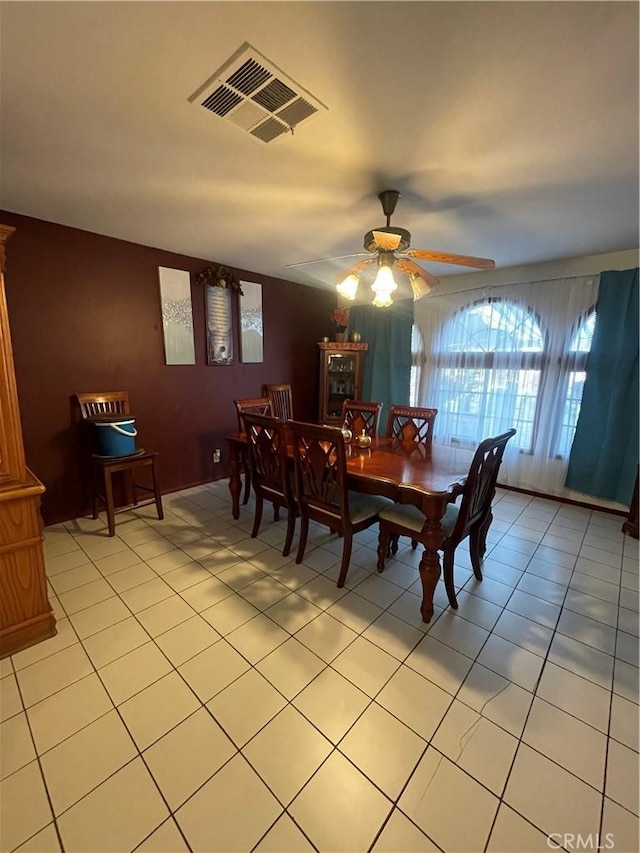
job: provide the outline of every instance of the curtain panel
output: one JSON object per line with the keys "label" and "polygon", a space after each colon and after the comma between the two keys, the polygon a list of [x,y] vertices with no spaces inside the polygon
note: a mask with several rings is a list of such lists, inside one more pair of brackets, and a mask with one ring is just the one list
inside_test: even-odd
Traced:
{"label": "curtain panel", "polygon": [[361,333],[362,340],[370,345],[364,359],[364,371],[362,391],[362,399],[384,403],[381,418],[381,430],[384,430],[390,405],[395,404],[407,405],[409,401],[411,362],[411,340],[413,321],[413,301],[408,300],[397,302],[387,308],[380,308],[369,305],[356,306],[350,309],[350,327]]}
{"label": "curtain panel", "polygon": [[432,295],[416,303],[413,354],[412,399],[416,404],[438,408],[434,434],[434,441],[472,450],[482,440],[515,426],[517,433],[506,448],[500,475],[500,483],[553,495],[567,495],[564,486],[569,454],[579,410],[598,288],[598,276],[585,276],[484,288]]}
{"label": "curtain panel", "polygon": [[638,353],[639,277],[637,269],[601,272],[597,305],[597,317],[592,346],[587,361],[583,398],[568,468],[566,486],[579,492],[629,505],[631,500],[638,462],[639,428],[639,384]]}

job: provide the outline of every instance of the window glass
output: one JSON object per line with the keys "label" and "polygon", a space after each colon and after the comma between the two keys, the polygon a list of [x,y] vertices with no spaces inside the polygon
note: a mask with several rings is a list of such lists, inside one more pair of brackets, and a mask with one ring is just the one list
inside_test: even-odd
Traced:
{"label": "window glass", "polygon": [[597,274],[508,283],[492,283],[489,276],[482,276],[481,286],[458,287],[457,283],[414,305],[415,323],[422,341],[413,333],[412,403],[438,408],[433,441],[472,451],[483,439],[515,427],[518,432],[509,443],[500,473],[502,483],[548,494],[565,494],[566,471],[583,397],[583,389],[596,321],[594,308],[598,297],[599,279]]}
{"label": "window glass", "polygon": [[567,379],[567,385],[565,402],[559,427],[555,450],[557,455],[568,459],[573,440],[580,410],[585,378],[586,357],[591,347],[596,318],[596,312],[592,311],[585,320],[579,324],[578,328],[572,336],[569,347],[569,352],[578,355],[573,364],[574,369],[569,372]]}
{"label": "window glass", "polygon": [[510,428],[507,424],[515,426],[518,431],[511,444],[527,450],[532,444],[535,409],[539,384],[540,370],[469,369],[445,368],[440,371],[441,392],[436,406],[439,410],[439,418],[442,414],[455,422],[452,437],[465,444],[474,444],[488,436],[496,435]]}
{"label": "window glass", "polygon": [[533,445],[536,407],[540,378],[540,358],[531,361],[531,354],[541,354],[544,349],[544,335],[535,315],[524,307],[512,302],[493,300],[469,306],[456,313],[444,324],[436,356],[438,366],[437,399],[434,404],[439,409],[438,420],[445,420],[443,432],[451,436],[451,441],[467,445],[475,444],[487,436],[496,435],[514,426],[518,429],[511,445],[527,452]]}
{"label": "window glass", "polygon": [[441,352],[465,352],[469,353],[494,352],[541,352],[544,347],[543,336],[535,318],[522,307],[508,302],[492,301],[465,309],[452,317],[445,326],[442,341]]}
{"label": "window glass", "polygon": [[585,321],[580,324],[577,330],[574,334],[569,349],[570,352],[577,352],[588,353],[591,348],[596,318],[596,313],[594,309],[589,315]]}

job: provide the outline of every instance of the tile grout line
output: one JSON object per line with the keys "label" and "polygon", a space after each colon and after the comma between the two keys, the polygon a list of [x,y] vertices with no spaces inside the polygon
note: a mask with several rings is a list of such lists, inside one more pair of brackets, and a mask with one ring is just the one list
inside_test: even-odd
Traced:
{"label": "tile grout line", "polygon": [[[363,635],[369,627],[377,621],[380,617],[386,613],[388,613],[396,618],[402,618],[395,616],[396,615],[390,613],[390,609],[398,600],[406,594],[410,592],[410,589],[407,587],[399,587],[400,591],[400,594],[394,600],[381,609],[381,611],[379,615],[373,621],[373,622],[368,623],[368,625],[356,632],[357,636],[351,640],[351,642],[338,654],[342,654],[351,645],[355,642],[355,640],[359,638],[359,637],[363,637],[365,639]],[[405,654],[404,658],[400,659],[398,665],[394,671],[394,673],[398,671],[399,668],[405,665],[406,665],[406,661],[412,652],[416,647],[418,645],[422,642],[424,638],[429,633],[428,629],[426,633],[425,631],[422,636],[417,638],[416,642],[412,645],[408,652]],[[340,600],[338,598],[336,601],[329,605],[324,607],[321,607],[321,612],[315,615],[312,620],[311,620],[304,625],[297,629],[296,634],[300,632],[305,627],[310,624],[322,615],[325,614],[330,615],[332,614],[328,614],[328,610],[335,604]],[[357,721],[362,715],[366,710],[368,708],[375,702],[375,696],[374,698],[368,697],[369,698],[369,702],[366,707],[361,713],[359,717],[358,716],[351,725],[349,729],[343,734],[341,739],[340,740],[344,739],[346,735],[356,723]],[[230,595],[229,597],[233,595],[239,596],[242,600],[247,601],[242,594],[242,590],[247,587],[242,587],[238,589],[237,590],[232,587],[229,587],[231,591]],[[558,621],[563,609],[561,605],[559,612],[558,618],[556,621],[556,625],[554,629],[553,628],[552,639],[555,637],[556,633],[560,633],[557,630]],[[237,555],[239,556],[241,561],[245,563],[251,564],[251,562],[252,556],[256,556],[255,555],[251,555],[243,557],[241,555]],[[383,829],[390,817],[396,807],[395,803],[391,811],[384,822],[378,833],[378,836],[382,831]],[[322,660],[325,665],[322,671],[322,672],[326,671],[327,667],[333,669],[331,662],[328,663],[322,658],[319,659]],[[328,754],[331,755],[336,751],[339,751],[339,747],[338,745],[340,741],[334,745],[333,743],[332,746],[332,751]],[[431,627],[436,624],[442,615],[443,615],[444,611],[441,611],[436,617],[436,619],[432,622],[432,626],[429,627]],[[322,577],[326,577],[326,576],[325,572],[318,572],[318,571],[314,569],[318,578]],[[150,637],[150,638],[159,649],[162,653],[162,649],[158,646],[157,641],[157,637]],[[255,616],[262,615],[266,615],[264,611],[259,609],[260,608],[256,608],[258,611],[253,618],[255,618]],[[427,741],[426,745],[422,753],[423,756],[431,744],[431,741]],[[361,773],[364,772],[354,764],[351,761],[348,757],[349,756],[345,756],[350,763]],[[183,550],[180,546],[170,540],[168,540],[175,548],[179,550]],[[501,613],[503,613],[506,611],[506,607],[509,599],[508,598],[506,603],[505,601],[505,604],[501,606]],[[182,590],[181,591],[175,590],[174,591],[172,587],[173,594],[177,595],[180,598],[182,598],[181,594]],[[289,635],[289,639],[293,637],[297,639],[296,635],[291,633],[288,629],[284,629]],[[242,655],[242,653],[237,650],[230,641],[227,640],[227,643],[238,653]],[[493,629],[491,629],[488,633],[487,637],[484,642],[483,645],[487,642],[488,638],[493,634]],[[256,666],[249,661],[248,662],[250,669],[254,669],[258,672],[260,671],[256,669]],[[539,683],[542,672],[542,670],[541,669],[541,673],[536,684],[536,686],[534,689],[534,696],[536,695],[535,691],[537,690],[537,687]],[[17,671],[15,670],[15,666],[12,661],[12,666],[14,674],[16,677],[16,682],[17,680]],[[121,593],[120,593],[116,590],[112,586],[112,590],[113,588],[116,596],[120,598],[121,598]],[[158,577],[162,579],[162,576],[158,574],[156,570],[151,567],[149,567]],[[201,616],[202,611],[194,611],[194,616],[196,615],[202,617],[200,618],[205,618]],[[141,624],[137,616],[137,613],[132,613],[133,616],[136,620],[138,624]],[[477,659],[481,652],[481,648],[477,653],[475,657],[472,661],[477,661]],[[306,686],[308,686],[319,676],[315,676],[302,690],[306,689]],[[183,624],[181,621],[180,623],[176,623],[178,624],[174,626],[161,633],[165,633],[168,631],[173,629],[173,627],[177,627],[179,624]],[[200,700],[196,693],[196,697],[201,704],[202,707],[206,707],[205,703]],[[355,587],[348,592],[350,592],[355,593],[357,596],[357,584],[356,587]],[[78,641],[83,648],[84,648],[84,641],[82,640],[78,637]],[[287,702],[288,705],[292,705],[292,702],[295,697],[292,697],[292,700],[286,700],[286,697],[284,697]],[[171,664],[173,670],[177,672],[177,667],[173,665],[171,661],[169,659],[169,663]],[[298,590],[290,590],[288,594],[288,595],[285,596],[285,598],[297,591]],[[476,777],[470,776],[470,778],[482,785],[484,783],[478,782],[480,781],[474,778]],[[370,779],[369,781],[379,790],[382,790],[378,788],[377,784]],[[563,600],[566,599],[567,592],[569,588],[569,586],[567,586],[565,590],[565,594]],[[384,685],[382,685],[378,690],[376,694],[377,695],[379,694],[384,687]],[[218,724],[217,725],[221,727],[223,731],[225,731],[223,726],[222,728],[215,718],[216,717],[213,717],[214,721]],[[111,584],[108,580],[108,576],[103,576],[105,580],[109,583],[109,587]],[[455,701],[455,695],[452,700],[449,704],[449,709],[451,706],[452,702]],[[306,785],[315,774],[315,772],[309,780],[307,780],[307,781],[303,787],[303,789]],[[221,635],[220,639],[226,639],[226,633],[225,635]],[[270,577],[270,573],[264,573],[265,577]],[[278,627],[282,628],[283,626],[276,622],[274,624],[278,625]],[[422,759],[423,758],[421,758],[417,761],[416,768]],[[575,565],[574,563],[574,568],[572,571],[572,575],[573,577],[573,573],[577,570],[575,569]],[[315,547],[317,548],[321,548],[323,544],[320,544]],[[143,630],[145,630],[145,633],[149,633],[147,631],[144,627],[144,625],[142,625]],[[453,647],[452,647],[459,655],[460,653],[458,650]],[[386,684],[393,676],[393,672],[392,675],[388,678]],[[170,814],[173,816],[175,814],[169,809]],[[509,597],[510,598],[513,593],[514,589],[512,587],[512,591]],[[72,623],[70,623],[72,628],[75,633],[75,630]],[[242,747],[237,750],[240,752],[242,752],[243,747]],[[309,648],[304,645],[301,640],[299,640],[305,648]],[[145,560],[140,559],[142,560],[140,561],[144,563],[147,565]],[[618,636],[616,633],[616,643],[617,645]],[[143,612],[141,611],[145,609],[150,609],[148,608],[141,608],[143,609],[137,612]],[[268,834],[269,829],[268,828],[264,835]],[[514,523],[513,520],[510,524],[510,528]],[[456,693],[456,696],[459,691],[461,687],[459,687]],[[155,777],[154,779],[153,774],[150,773],[150,774],[154,780],[155,783]],[[374,641],[374,646],[375,644],[377,648],[381,648],[375,643]],[[190,556],[185,550],[184,553],[188,556]],[[350,630],[354,629],[347,625],[347,626]],[[96,668],[95,670],[95,665],[93,665],[93,661],[92,664],[94,667],[94,670],[97,672]],[[444,720],[444,717],[448,713],[448,709],[447,711],[443,717]],[[187,687],[193,691],[187,683]],[[436,732],[434,731],[432,738],[434,737]],[[156,604],[161,603],[163,602],[161,600],[160,602],[156,602]],[[314,654],[313,650],[309,649],[309,651],[310,651]],[[505,689],[509,685],[507,684],[503,689]],[[498,544],[497,541],[494,545],[494,547]],[[138,751],[138,754],[141,755],[141,751]],[[152,529],[154,528],[150,525],[148,526]],[[367,543],[363,543],[365,548]],[[620,606],[619,603],[619,597],[618,600],[618,607]],[[394,657],[395,660],[398,661],[398,658],[395,658],[395,655]],[[519,743],[522,742],[520,736]],[[155,605],[151,605],[148,607],[152,607],[156,605],[154,604]],[[611,695],[613,691],[611,689],[610,694]],[[189,619],[193,618],[193,616],[190,616]],[[196,564],[199,560],[195,560]],[[220,582],[224,584],[224,580]],[[404,623],[409,625],[412,623],[408,623]],[[156,636],[162,636],[162,634],[160,634]],[[492,700],[490,699],[486,701],[488,702]],[[124,724],[126,729],[126,723],[125,725],[123,720],[123,724]],[[271,790],[268,785],[267,786],[268,789]],[[273,823],[275,824],[279,818]],[[154,830],[153,830],[151,834],[154,834],[152,833],[156,831]],[[308,582],[312,584],[313,581]],[[26,707],[24,710],[26,714]],[[481,713],[479,720],[482,716],[482,715]],[[502,802],[502,800],[500,797],[500,802]],[[215,641],[217,642],[212,645],[214,645],[219,641]],[[296,588],[300,590],[300,587]],[[368,601],[368,598],[364,600]],[[189,604],[189,601],[185,603]],[[212,646],[210,646],[206,648],[210,648]],[[548,649],[547,651],[547,657],[548,655]],[[419,672],[418,675],[422,675]],[[426,676],[420,676],[424,678]],[[278,687],[274,689],[278,690]],[[23,709],[24,707],[24,701],[23,703]],[[400,722],[404,722],[401,719]],[[406,722],[402,724],[406,725]],[[343,755],[345,754],[341,753],[339,754]],[[297,796],[301,792],[298,792]],[[130,609],[128,606],[127,604],[127,608]],[[529,712],[529,714],[531,709],[530,707]],[[397,798],[399,799],[400,794]],[[546,661],[546,656],[545,658],[545,663]],[[465,772],[466,773],[467,772],[463,770],[463,772]],[[506,786],[506,781],[505,783],[505,788]],[[373,844],[374,842],[375,844],[375,838],[374,840]],[[164,537],[165,538],[169,539],[167,538],[169,537]],[[90,561],[93,563],[93,560]],[[527,618],[525,617],[520,617],[523,618]],[[247,623],[242,623],[245,624],[249,624]],[[111,626],[106,626],[109,627],[113,627]],[[96,636],[94,635],[89,635],[92,636]],[[492,697],[490,698],[495,698],[496,697]],[[189,524],[189,526],[193,526],[191,525]],[[583,533],[583,537],[584,539],[584,535]],[[191,558],[189,559],[193,559],[195,558]],[[249,622],[251,621],[253,620],[249,620]],[[472,623],[470,624],[474,624],[476,623]],[[544,665],[543,663],[543,667],[544,669]],[[343,678],[346,676],[342,676]],[[223,690],[225,689],[227,688],[223,688]],[[139,694],[135,694],[133,695],[137,695]],[[116,705],[116,709],[117,711],[117,707]],[[528,715],[527,713],[527,717],[528,719]],[[609,721],[609,725],[610,727],[610,723]],[[369,778],[367,777],[365,776],[365,778]],[[387,796],[386,794],[383,796]],[[423,832],[421,829],[419,830]],[[521,573],[524,573],[524,569],[523,572]],[[274,650],[271,651],[275,651],[275,648]],[[196,711],[197,712],[192,712],[194,713],[198,712]],[[168,730],[171,731],[172,729]],[[100,571],[99,568],[98,571]],[[100,574],[102,574],[101,571]],[[380,606],[378,605],[377,605],[375,606]],[[266,608],[264,609],[269,609],[267,608]],[[68,615],[67,618],[69,618]],[[333,617],[331,618],[336,618],[334,617]],[[463,617],[462,617],[460,618],[465,618]],[[237,627],[242,627],[240,626],[239,626]],[[477,627],[482,627],[480,626],[479,626]],[[618,630],[617,627],[616,630]],[[104,629],[102,630],[107,630],[105,629]],[[500,636],[498,635],[497,635],[495,636]],[[89,639],[87,638],[86,638],[84,639]],[[286,641],[287,640],[283,641],[286,642]],[[369,642],[371,642],[370,639]],[[335,670],[333,671],[338,671],[336,670]],[[432,682],[430,683],[435,683],[433,682]],[[145,688],[144,688],[142,689],[147,689]],[[359,688],[358,688],[356,689],[361,689]],[[393,715],[391,716],[396,716],[394,715]],[[398,718],[397,718],[395,719],[400,719]],[[476,721],[479,722],[479,721],[480,720]],[[179,725],[179,724],[180,723],[176,724]],[[313,725],[313,723],[310,724]],[[175,728],[175,727],[176,726],[172,727]],[[463,769],[461,768],[460,768],[458,769]],[[565,768],[564,768],[562,769],[567,769]],[[314,771],[317,772],[317,771],[318,770]],[[471,775],[469,774],[468,774],[466,775]],[[504,533],[503,536],[505,535]],[[539,542],[538,545],[540,544]],[[127,591],[126,589],[125,592]],[[269,654],[271,653],[270,651]],[[184,682],[184,677],[183,680]],[[526,721],[525,724],[526,726]],[[162,737],[165,735],[161,736]],[[134,743],[135,745],[135,740]],[[37,750],[36,753],[37,755]],[[246,761],[246,756],[245,759]],[[146,762],[145,765],[146,767]],[[503,790],[504,792],[504,787]],[[286,812],[286,807],[285,810]],[[495,820],[495,815],[494,818]],[[489,836],[490,838],[490,833]]]}

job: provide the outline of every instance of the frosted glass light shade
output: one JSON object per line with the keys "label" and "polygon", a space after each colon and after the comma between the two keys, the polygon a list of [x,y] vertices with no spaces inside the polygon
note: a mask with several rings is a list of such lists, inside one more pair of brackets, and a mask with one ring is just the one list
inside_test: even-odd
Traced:
{"label": "frosted glass light shade", "polygon": [[344,298],[351,301],[355,299],[357,292],[359,281],[358,277],[354,274],[351,274],[342,281],[337,284],[336,288],[339,295]]}
{"label": "frosted glass light shade", "polygon": [[374,293],[373,305],[377,307],[389,307],[393,302],[392,295],[397,288],[397,285],[393,277],[391,269],[385,265],[381,265],[371,288]]}

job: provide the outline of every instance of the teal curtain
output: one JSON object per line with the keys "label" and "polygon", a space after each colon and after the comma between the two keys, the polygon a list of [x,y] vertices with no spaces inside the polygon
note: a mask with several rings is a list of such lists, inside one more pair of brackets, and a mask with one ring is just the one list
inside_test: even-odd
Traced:
{"label": "teal curtain", "polygon": [[410,390],[411,356],[411,340],[413,321],[413,300],[400,301],[387,308],[378,308],[371,305],[356,306],[350,310],[350,330],[360,332],[363,342],[368,343],[369,347],[364,360],[364,370],[362,400],[382,402],[383,406],[380,422],[380,432],[385,431],[388,412],[391,404],[408,405]]}
{"label": "teal curtain", "polygon": [[591,350],[586,362],[586,374],[581,408],[571,452],[565,485],[571,489],[626,505],[630,504],[638,461],[639,435],[639,381],[638,362],[639,336],[638,332],[639,300],[638,269],[621,271],[605,271],[601,275],[596,310],[596,321]]}

